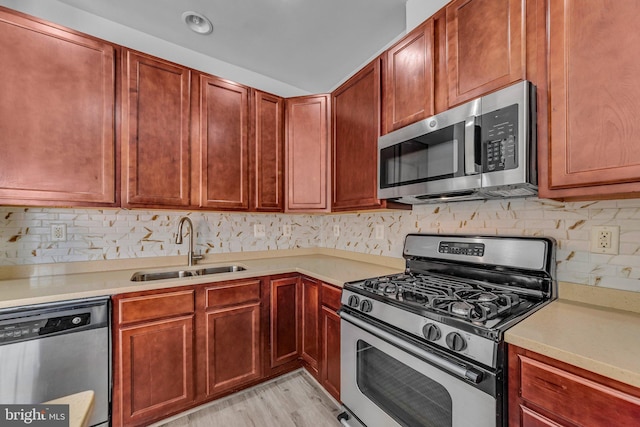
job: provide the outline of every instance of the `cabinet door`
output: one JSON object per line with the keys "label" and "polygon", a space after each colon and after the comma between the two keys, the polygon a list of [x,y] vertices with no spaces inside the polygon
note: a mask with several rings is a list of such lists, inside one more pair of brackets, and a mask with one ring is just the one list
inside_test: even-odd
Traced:
{"label": "cabinet door", "polygon": [[0,12],[0,111],[0,137],[2,141],[2,152],[0,156],[0,205],[114,206],[118,200],[116,196],[116,156],[114,132],[115,84],[114,47],[108,43],[16,14],[3,8]]}
{"label": "cabinet door", "polygon": [[284,100],[279,97],[253,89],[252,136],[252,163],[251,168],[253,172],[252,180],[253,184],[252,195],[253,199],[252,209],[263,212],[282,212],[284,208],[284,181],[283,177],[284,147],[283,129],[284,121]]}
{"label": "cabinet door", "polygon": [[330,210],[329,193],[329,134],[330,118],[329,95],[316,95],[303,97],[292,98],[286,99],[286,120],[287,136],[285,145],[286,155],[286,205],[285,210],[289,212],[299,211],[303,212],[326,211]]}
{"label": "cabinet door", "polygon": [[320,381],[324,388],[335,398],[340,402],[340,318],[334,309],[323,305],[321,308],[321,333],[322,361]]}
{"label": "cabinet door", "polygon": [[208,397],[251,381],[261,377],[260,312],[260,302],[250,304],[230,307],[207,312],[206,317],[206,362],[207,392]]}
{"label": "cabinet door", "polygon": [[585,370],[515,346],[509,346],[508,360],[509,370],[509,410],[510,426],[574,426],[607,427],[612,425],[621,426],[636,426],[640,417],[640,390],[635,387],[615,381]]}
{"label": "cabinet door", "polygon": [[381,207],[381,202],[377,198],[377,144],[379,133],[380,105],[380,72],[379,61],[375,60],[340,87],[332,94],[333,104],[332,112],[333,118],[333,188],[332,207],[333,211]]}
{"label": "cabinet door", "polygon": [[123,136],[123,205],[127,207],[136,206],[182,207],[190,205],[189,99],[190,93],[190,71],[186,68],[144,55],[127,51],[125,56],[126,65],[124,83],[123,122],[122,126]]}
{"label": "cabinet door", "polygon": [[300,354],[299,311],[299,277],[290,277],[288,278],[276,279],[271,281],[270,300],[270,321],[271,325],[270,342],[270,367],[274,368],[297,360]]}
{"label": "cabinet door", "polygon": [[387,133],[430,116],[434,114],[434,29],[433,20],[429,19],[410,33],[397,44],[384,53],[383,60],[384,85],[383,90],[384,95],[383,124],[383,133]]}
{"label": "cabinet door", "polygon": [[632,1],[609,2],[602,0],[591,1],[587,9],[577,0],[549,2],[549,118],[549,154],[542,158],[541,167],[549,165],[548,188],[540,187],[541,197],[561,197],[598,198],[640,192],[640,122],[636,119],[640,113],[640,86],[636,77],[640,74],[640,56],[631,53],[640,50],[640,35],[627,29],[636,26],[634,18],[640,14],[640,3]]}
{"label": "cabinet door", "polygon": [[306,277],[301,278],[301,284],[302,314],[301,312],[302,325],[301,330],[302,334],[301,341],[301,356],[306,365],[314,375],[318,375],[319,345],[319,282]]}
{"label": "cabinet door", "polygon": [[446,7],[447,60],[449,95],[449,106],[453,106],[472,99],[517,81],[524,79],[526,37],[523,16],[523,0],[455,0]]}
{"label": "cabinet door", "polygon": [[200,184],[199,207],[240,211],[249,209],[249,177],[248,124],[249,88],[232,82],[201,74],[199,81],[199,153],[200,157],[199,180]]}
{"label": "cabinet door", "polygon": [[121,398],[121,419],[114,420],[114,424],[131,425],[147,424],[152,421],[165,417],[170,413],[179,411],[194,401],[193,364],[194,359],[193,344],[194,316],[190,315],[119,329],[119,353],[116,353],[120,361],[122,393]]}

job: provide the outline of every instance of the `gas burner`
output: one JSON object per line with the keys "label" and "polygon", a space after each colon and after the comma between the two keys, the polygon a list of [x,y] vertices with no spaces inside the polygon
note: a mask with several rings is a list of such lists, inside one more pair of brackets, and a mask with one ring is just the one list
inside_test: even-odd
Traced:
{"label": "gas burner", "polygon": [[450,304],[449,307],[449,311],[453,314],[464,317],[469,317],[470,313],[474,308],[474,306],[466,302],[462,301],[458,301]]}
{"label": "gas burner", "polygon": [[412,277],[403,273],[404,274],[400,274],[389,276],[384,276],[365,280],[363,284],[364,288],[375,293],[378,293],[390,296],[395,296],[398,292],[400,287],[408,280]]}
{"label": "gas burner", "polygon": [[495,294],[482,292],[477,296],[477,300],[480,302],[490,302],[495,300],[498,298]]}

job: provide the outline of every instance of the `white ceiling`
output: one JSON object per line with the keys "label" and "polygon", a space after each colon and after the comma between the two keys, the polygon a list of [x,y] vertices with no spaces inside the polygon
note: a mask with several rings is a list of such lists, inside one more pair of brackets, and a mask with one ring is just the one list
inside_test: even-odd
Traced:
{"label": "white ceiling", "polygon": [[[405,32],[405,0],[58,0],[63,3],[128,27],[282,82],[310,93],[329,92],[347,76]],[[181,19],[182,12],[190,10],[206,15],[213,23],[214,31],[205,37],[190,31]],[[426,3],[434,0],[420,0]]]}

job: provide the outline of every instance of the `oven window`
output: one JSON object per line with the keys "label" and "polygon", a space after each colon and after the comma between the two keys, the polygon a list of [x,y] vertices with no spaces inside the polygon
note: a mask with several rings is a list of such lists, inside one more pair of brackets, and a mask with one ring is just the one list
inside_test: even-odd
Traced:
{"label": "oven window", "polygon": [[403,426],[452,427],[452,399],[448,392],[443,386],[410,367],[393,358],[362,340],[357,341],[357,383],[361,391],[373,402]]}
{"label": "oven window", "polygon": [[380,150],[380,183],[382,188],[386,188],[464,175],[463,159],[464,121],[457,124],[420,136]]}

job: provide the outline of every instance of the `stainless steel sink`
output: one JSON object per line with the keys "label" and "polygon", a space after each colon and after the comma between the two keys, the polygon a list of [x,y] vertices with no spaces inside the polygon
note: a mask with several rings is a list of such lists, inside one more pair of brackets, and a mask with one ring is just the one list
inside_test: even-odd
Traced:
{"label": "stainless steel sink", "polygon": [[191,277],[233,272],[243,271],[247,268],[237,265],[231,265],[225,266],[203,268],[192,270],[180,270],[160,272],[137,272],[133,274],[130,281],[141,282],[157,280],[181,278]]}

